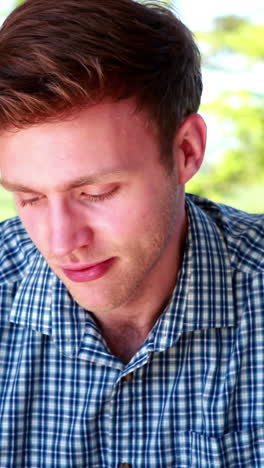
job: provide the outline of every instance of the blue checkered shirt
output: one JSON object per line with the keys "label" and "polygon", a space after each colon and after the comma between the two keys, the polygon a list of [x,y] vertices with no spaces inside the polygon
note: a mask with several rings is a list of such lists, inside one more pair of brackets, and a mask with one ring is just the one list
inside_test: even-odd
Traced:
{"label": "blue checkered shirt", "polygon": [[121,467],[144,468],[264,468],[264,216],[251,215],[192,196],[187,196],[186,205],[189,221],[189,228],[182,267],[170,301],[142,346],[128,364],[124,364],[109,352],[92,316],[73,301],[62,283],[50,269],[27,235],[18,218],[5,221],[0,228],[0,322],[0,468],[117,468]]}

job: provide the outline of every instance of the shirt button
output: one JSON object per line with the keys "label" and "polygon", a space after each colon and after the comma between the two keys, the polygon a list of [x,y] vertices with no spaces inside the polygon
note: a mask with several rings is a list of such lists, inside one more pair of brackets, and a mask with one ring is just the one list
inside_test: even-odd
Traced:
{"label": "shirt button", "polygon": [[[130,373],[126,375],[122,378],[122,381],[128,383],[132,381],[133,377],[133,373]],[[129,464],[128,467],[130,466]],[[127,465],[126,463],[125,465]]]}
{"label": "shirt button", "polygon": [[132,465],[128,463],[121,463],[119,466],[119,468],[132,468]]}

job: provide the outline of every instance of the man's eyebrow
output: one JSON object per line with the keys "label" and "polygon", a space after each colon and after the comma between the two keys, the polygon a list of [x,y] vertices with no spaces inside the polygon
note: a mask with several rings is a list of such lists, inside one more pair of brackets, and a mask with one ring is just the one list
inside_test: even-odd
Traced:
{"label": "man's eyebrow", "polygon": [[[77,188],[86,185],[92,185],[99,182],[103,182],[103,181],[111,178],[112,177],[119,177],[127,171],[121,170],[116,170],[114,171],[102,171],[102,172],[87,176],[83,176],[72,180],[64,184],[59,187],[59,191],[65,191],[73,188]],[[35,190],[22,184],[18,183],[14,183],[4,179],[0,179],[0,184],[7,190],[13,192],[36,193],[40,190]]]}
{"label": "man's eyebrow", "polygon": [[18,184],[10,182],[4,179],[1,179],[0,182],[1,186],[2,186],[7,190],[12,192],[16,192],[16,191],[20,192],[33,193],[37,193],[34,190],[21,184]]}

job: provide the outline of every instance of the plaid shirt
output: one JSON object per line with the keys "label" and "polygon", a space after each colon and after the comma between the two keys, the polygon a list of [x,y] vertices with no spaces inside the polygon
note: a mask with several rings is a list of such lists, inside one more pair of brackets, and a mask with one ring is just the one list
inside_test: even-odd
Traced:
{"label": "plaid shirt", "polygon": [[170,301],[142,346],[126,366],[109,353],[92,317],[72,300],[63,284],[50,269],[27,235],[18,218],[5,221],[0,228],[0,322],[0,468],[126,468],[264,468],[264,258],[263,231],[264,219],[261,215],[251,215],[192,196],[187,196],[186,204],[189,221],[189,230],[182,267]]}

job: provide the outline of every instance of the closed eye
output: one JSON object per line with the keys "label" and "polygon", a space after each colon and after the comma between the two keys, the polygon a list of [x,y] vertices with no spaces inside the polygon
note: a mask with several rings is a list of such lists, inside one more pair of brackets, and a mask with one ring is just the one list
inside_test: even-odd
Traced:
{"label": "closed eye", "polygon": [[106,200],[110,198],[117,192],[118,188],[119,187],[116,187],[110,191],[98,194],[90,194],[83,191],[81,193],[81,199],[82,199],[93,202],[98,202]]}
{"label": "closed eye", "polygon": [[[119,187],[115,186],[112,190],[106,192],[95,194],[88,193],[84,191],[81,192],[79,196],[81,200],[91,202],[101,202],[110,198],[116,193]],[[43,196],[36,196],[29,199],[25,199],[19,200],[20,207],[33,206],[35,205],[44,198]]]}
{"label": "closed eye", "polygon": [[29,206],[27,205],[32,206],[34,205],[39,201],[44,197],[35,197],[30,199],[20,200],[19,202],[22,207]]}

